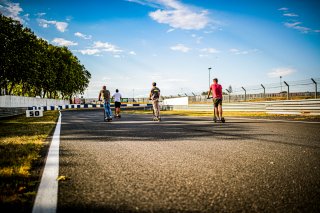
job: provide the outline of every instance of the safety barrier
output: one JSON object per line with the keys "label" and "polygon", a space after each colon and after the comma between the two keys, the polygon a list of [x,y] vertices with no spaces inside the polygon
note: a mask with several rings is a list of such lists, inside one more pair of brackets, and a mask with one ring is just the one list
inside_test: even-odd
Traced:
{"label": "safety barrier", "polygon": [[[277,101],[253,102],[229,103],[223,103],[223,111],[244,112],[265,112],[269,114],[280,114],[313,115],[320,115],[320,99],[309,99],[307,100],[299,100]],[[203,111],[213,111],[213,104],[194,104],[186,106],[164,106],[161,108],[168,110],[180,110]]]}
{"label": "safety barrier", "polygon": [[266,106],[266,112],[270,114],[292,114],[311,115],[320,115],[320,101],[318,98],[317,100],[313,99],[315,100],[301,101],[293,101],[279,102],[273,103],[271,104]]}
{"label": "safety barrier", "polygon": [[[71,104],[67,105],[51,106],[44,106],[38,107],[36,106],[28,107],[28,110],[39,110],[48,111],[55,110],[74,109],[81,109],[98,108],[102,108],[105,106],[102,104]],[[152,104],[121,104],[121,107],[127,108],[144,107],[152,107]],[[114,108],[114,104],[110,104],[111,108]]]}

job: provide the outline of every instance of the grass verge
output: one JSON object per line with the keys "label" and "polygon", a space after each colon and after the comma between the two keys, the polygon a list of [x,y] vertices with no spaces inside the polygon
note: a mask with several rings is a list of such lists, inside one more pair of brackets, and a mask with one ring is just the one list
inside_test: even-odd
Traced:
{"label": "grass verge", "polygon": [[45,111],[43,117],[35,118],[27,118],[23,115],[8,119],[0,120],[0,203],[1,209],[5,209],[12,212],[31,212],[33,202],[40,179],[40,175],[46,153],[49,143],[48,136],[50,135],[54,128],[59,115],[59,111]]}

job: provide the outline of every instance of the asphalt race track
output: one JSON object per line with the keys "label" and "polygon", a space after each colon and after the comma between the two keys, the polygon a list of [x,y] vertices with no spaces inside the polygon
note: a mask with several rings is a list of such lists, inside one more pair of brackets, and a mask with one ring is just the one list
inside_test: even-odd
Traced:
{"label": "asphalt race track", "polygon": [[150,115],[136,115],[124,114],[122,119],[104,123],[102,110],[92,110],[88,111],[62,111],[62,118],[60,152],[60,175],[65,175],[69,180],[59,182],[58,199],[58,212],[208,212],[320,212],[320,124],[230,119],[225,124],[212,122],[210,118],[171,116],[164,116],[162,122],[153,122]]}

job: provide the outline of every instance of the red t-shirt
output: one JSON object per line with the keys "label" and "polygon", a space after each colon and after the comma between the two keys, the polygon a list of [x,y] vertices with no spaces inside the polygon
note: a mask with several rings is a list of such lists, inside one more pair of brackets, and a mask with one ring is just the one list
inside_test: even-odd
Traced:
{"label": "red t-shirt", "polygon": [[217,98],[222,99],[222,86],[219,84],[213,84],[210,86],[210,90],[212,91],[212,96],[213,98]]}

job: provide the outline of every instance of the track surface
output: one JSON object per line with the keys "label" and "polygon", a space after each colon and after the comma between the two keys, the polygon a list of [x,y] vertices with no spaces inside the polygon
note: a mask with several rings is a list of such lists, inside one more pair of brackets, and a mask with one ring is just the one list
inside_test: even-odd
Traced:
{"label": "track surface", "polygon": [[272,121],[236,120],[228,119],[226,124],[213,123],[210,118],[199,118],[172,116],[165,116],[161,123],[151,121],[151,115],[123,115],[122,119],[108,123],[103,121],[103,112],[99,110],[91,111],[62,111],[61,143],[60,148],[60,174],[69,177],[67,181],[59,182],[58,203],[58,212],[76,211],[81,212],[233,212],[237,211],[276,212],[320,212],[320,124],[286,123]]}

